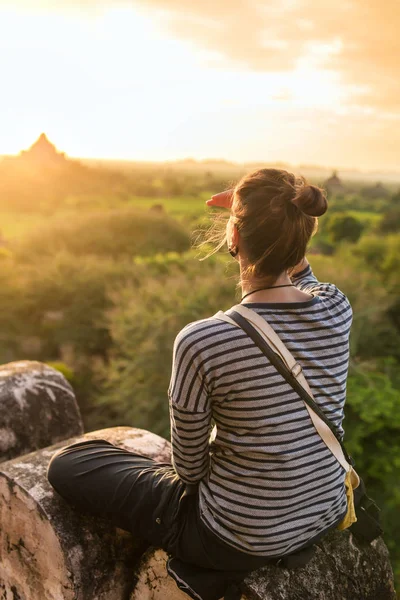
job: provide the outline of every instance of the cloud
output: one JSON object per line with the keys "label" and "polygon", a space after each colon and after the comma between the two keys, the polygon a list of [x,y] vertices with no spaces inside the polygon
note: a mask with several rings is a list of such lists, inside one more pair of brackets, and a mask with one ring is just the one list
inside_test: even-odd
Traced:
{"label": "cloud", "polygon": [[[335,2],[328,0],[219,0],[119,0],[45,0],[36,0],[34,8],[49,10],[79,10],[80,14],[88,16],[119,5],[130,6],[148,13],[171,35],[207,52],[211,66],[265,72],[291,71],[299,65],[308,65],[337,73],[343,86],[351,90],[353,104],[372,108],[377,111],[400,112],[400,75],[398,66],[400,54],[400,0],[342,0]],[[13,0],[12,5],[32,9],[32,0]],[[9,4],[11,0],[0,0],[0,7]]]}
{"label": "cloud", "polygon": [[335,3],[324,0],[272,0],[268,3],[255,0],[222,0],[218,2],[203,0],[142,0],[144,4],[160,11],[160,18],[177,37],[185,39],[202,48],[212,51],[233,65],[259,71],[279,71],[292,70],[303,61],[339,73],[343,84],[353,87],[353,102],[381,110],[400,111],[400,85],[399,68],[400,46],[400,2],[396,0],[343,0]]}

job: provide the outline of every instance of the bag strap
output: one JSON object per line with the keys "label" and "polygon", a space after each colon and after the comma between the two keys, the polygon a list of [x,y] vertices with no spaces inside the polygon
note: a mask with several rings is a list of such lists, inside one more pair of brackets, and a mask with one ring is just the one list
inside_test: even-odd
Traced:
{"label": "bag strap", "polygon": [[230,323],[243,329],[266,356],[284,378],[304,401],[311,419],[318,433],[326,445],[344,469],[349,472],[354,463],[342,443],[336,426],[329,421],[321,409],[315,402],[308,384],[302,372],[301,365],[296,361],[282,341],[265,319],[252,310],[238,303],[226,313],[220,311],[213,317]]}

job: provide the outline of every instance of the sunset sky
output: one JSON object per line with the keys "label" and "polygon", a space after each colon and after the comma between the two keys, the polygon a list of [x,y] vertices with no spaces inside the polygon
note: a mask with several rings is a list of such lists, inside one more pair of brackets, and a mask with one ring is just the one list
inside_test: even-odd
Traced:
{"label": "sunset sky", "polygon": [[30,146],[42,131],[69,156],[159,160],[216,157],[241,162],[259,160],[368,169],[400,169],[400,0],[342,0],[336,2],[321,0],[144,0],[140,1],[52,0],[0,0],[0,154],[12,154]]}

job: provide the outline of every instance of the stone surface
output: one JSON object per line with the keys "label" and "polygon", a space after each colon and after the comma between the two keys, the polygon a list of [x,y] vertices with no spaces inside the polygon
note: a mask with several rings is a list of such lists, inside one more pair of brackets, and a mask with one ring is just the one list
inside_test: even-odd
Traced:
{"label": "stone surface", "polygon": [[188,596],[182,591],[178,587],[175,582],[168,574],[166,568],[167,554],[161,549],[150,548],[143,556],[136,568],[136,575],[137,579],[129,600],[188,600]]}
{"label": "stone surface", "polygon": [[43,363],[28,361],[19,361],[0,366],[0,462],[43,448],[66,438],[83,433],[83,426],[78,406],[71,386],[60,372]]}
{"label": "stone surface", "polygon": [[347,531],[334,531],[317,544],[316,553],[310,562],[303,568],[288,570],[277,567],[267,567],[254,572],[246,579],[244,591],[249,600],[395,600],[393,577],[388,551],[382,539],[375,540],[371,545],[361,544]]}
{"label": "stone surface", "polygon": [[[359,544],[349,532],[334,531],[319,543],[314,556],[306,567],[290,570],[269,566],[253,572],[248,576],[243,585],[242,600],[395,600],[396,596],[393,587],[393,575],[389,560],[388,551],[382,539],[378,539],[370,545]],[[184,600],[188,598],[177,586],[174,580],[168,576],[166,569],[167,554],[159,549],[149,548],[138,565],[136,573],[136,582],[129,600]]]}
{"label": "stone surface", "polygon": [[80,514],[66,503],[53,489],[47,480],[46,473],[48,464],[55,451],[64,446],[85,439],[105,438],[118,446],[134,450],[161,461],[168,461],[170,457],[170,447],[168,442],[158,436],[142,430],[124,427],[100,430],[69,439],[49,447],[3,463],[0,467],[0,600],[127,600],[134,582],[134,567],[144,550],[139,548],[132,535],[111,525],[103,519]]}

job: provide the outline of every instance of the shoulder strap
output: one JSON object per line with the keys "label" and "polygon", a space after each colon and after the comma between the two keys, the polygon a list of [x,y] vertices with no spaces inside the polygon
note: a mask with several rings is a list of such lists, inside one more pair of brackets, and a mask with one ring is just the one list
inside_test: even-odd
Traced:
{"label": "shoulder strap", "polygon": [[337,429],[334,424],[330,422],[313,398],[312,393],[302,371],[300,364],[296,361],[282,341],[265,319],[250,309],[238,303],[226,313],[220,311],[213,316],[243,329],[268,358],[278,371],[300,396],[305,403],[311,419],[317,431],[324,442],[341,465],[348,472],[353,462],[341,441]]}

